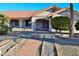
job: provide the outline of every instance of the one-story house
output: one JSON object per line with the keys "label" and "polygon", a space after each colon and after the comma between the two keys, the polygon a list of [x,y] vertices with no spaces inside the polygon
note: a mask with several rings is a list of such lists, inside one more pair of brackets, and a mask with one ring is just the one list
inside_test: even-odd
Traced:
{"label": "one-story house", "polygon": [[[50,6],[50,7],[37,11],[9,11],[3,12],[1,13],[9,17],[10,19],[9,27],[10,26],[11,26],[13,30],[14,31],[25,30],[29,31],[27,30],[36,31],[52,31],[51,22],[51,18],[58,16],[66,16],[70,17],[70,12],[69,8],[61,8],[57,6]],[[74,11],[74,25],[75,23],[79,18],[79,13],[76,11]],[[75,31],[75,28],[74,29]]]}

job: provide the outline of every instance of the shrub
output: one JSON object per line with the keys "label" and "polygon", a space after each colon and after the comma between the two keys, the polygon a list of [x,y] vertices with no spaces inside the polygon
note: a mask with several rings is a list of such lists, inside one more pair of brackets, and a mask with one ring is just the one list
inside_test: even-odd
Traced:
{"label": "shrub", "polygon": [[3,28],[1,28],[0,31],[0,35],[8,34],[7,33],[7,31]]}
{"label": "shrub", "polygon": [[0,28],[0,35],[2,35],[7,34],[7,33],[9,29],[10,28],[6,25]]}
{"label": "shrub", "polygon": [[61,30],[59,31],[64,30],[68,30],[69,28],[69,21],[70,19],[68,17],[64,16],[60,16],[58,17],[54,17],[51,21],[52,28],[54,28],[56,30]]}
{"label": "shrub", "polygon": [[5,16],[0,14],[0,35],[2,35],[7,34],[10,28],[8,25],[8,18]]}
{"label": "shrub", "polygon": [[77,30],[79,30],[79,19],[75,24],[76,31]]}

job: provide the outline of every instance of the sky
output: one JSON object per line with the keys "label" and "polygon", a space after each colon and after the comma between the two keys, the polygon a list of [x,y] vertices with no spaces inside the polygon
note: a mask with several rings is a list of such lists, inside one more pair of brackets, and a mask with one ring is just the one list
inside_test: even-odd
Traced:
{"label": "sky", "polygon": [[[61,8],[68,7],[69,7],[69,3],[0,3],[0,11],[15,11],[20,10],[18,11],[27,10],[40,10],[48,7],[51,6],[55,5],[61,7]],[[74,3],[74,10],[79,11],[79,3]]]}

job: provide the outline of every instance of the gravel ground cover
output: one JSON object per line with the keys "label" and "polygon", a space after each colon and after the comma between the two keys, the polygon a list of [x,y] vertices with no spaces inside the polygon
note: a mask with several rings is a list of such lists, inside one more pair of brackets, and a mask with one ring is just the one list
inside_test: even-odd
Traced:
{"label": "gravel ground cover", "polygon": [[57,36],[54,38],[54,41],[56,48],[58,56],[79,56],[79,38],[65,38]]}

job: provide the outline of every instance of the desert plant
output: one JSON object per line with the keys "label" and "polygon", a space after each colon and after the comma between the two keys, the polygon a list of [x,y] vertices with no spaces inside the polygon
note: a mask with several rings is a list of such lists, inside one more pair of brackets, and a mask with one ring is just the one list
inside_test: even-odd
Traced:
{"label": "desert plant", "polygon": [[75,24],[75,29],[78,30],[79,30],[79,19]]}
{"label": "desert plant", "polygon": [[0,14],[0,35],[7,34],[10,28],[8,25],[9,24],[8,21],[8,17],[4,15]]}

